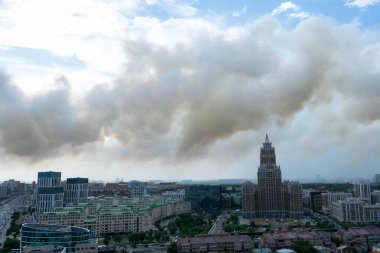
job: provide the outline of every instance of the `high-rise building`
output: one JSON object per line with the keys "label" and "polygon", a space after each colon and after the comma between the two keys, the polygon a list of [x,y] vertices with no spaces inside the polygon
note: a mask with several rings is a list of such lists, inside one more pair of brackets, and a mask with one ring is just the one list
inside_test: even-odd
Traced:
{"label": "high-rise building", "polygon": [[310,208],[314,211],[321,211],[322,209],[322,192],[316,191],[312,192],[310,192]]}
{"label": "high-rise building", "polygon": [[246,214],[244,215],[248,218],[252,218],[254,217],[255,199],[256,185],[251,182],[245,182],[242,186],[242,212]]}
{"label": "high-rise building", "polygon": [[347,199],[332,203],[333,207],[332,215],[338,220],[342,222],[359,223],[365,222],[364,221],[364,215],[363,211],[364,201],[360,198],[347,198]]}
{"label": "high-rise building", "polygon": [[[289,182],[291,181],[282,182],[282,177],[280,167],[276,163],[276,157],[274,148],[266,135],[265,141],[260,151],[260,165],[257,174],[257,179],[258,183],[256,187],[248,185],[243,186],[243,212],[246,216],[265,217],[271,218],[280,217],[290,217],[295,218],[303,216],[302,203],[302,186],[297,182]],[[252,197],[255,204],[252,205]],[[254,194],[251,193],[254,188]]]}
{"label": "high-rise building", "polygon": [[380,190],[374,190],[371,194],[371,203],[373,204],[380,203]]}
{"label": "high-rise building", "polygon": [[74,204],[87,203],[88,201],[88,194],[89,190],[88,183],[88,178],[82,178],[76,177],[78,178],[68,178],[66,182],[64,200],[65,204],[74,203]]}
{"label": "high-rise building", "polygon": [[49,172],[38,172],[37,188],[36,207],[36,212],[44,212],[48,211],[52,208],[57,207],[62,207],[63,205],[64,191],[61,185],[61,172],[47,171]]}
{"label": "high-rise building", "polygon": [[371,195],[370,182],[366,181],[358,181],[353,183],[353,196],[356,197],[361,198],[367,201],[367,203],[371,203]]}

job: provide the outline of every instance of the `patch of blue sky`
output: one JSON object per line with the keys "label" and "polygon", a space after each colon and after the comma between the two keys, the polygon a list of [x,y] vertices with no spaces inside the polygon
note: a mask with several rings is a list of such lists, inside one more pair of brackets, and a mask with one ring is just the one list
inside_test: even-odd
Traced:
{"label": "patch of blue sky", "polygon": [[60,56],[53,53],[48,50],[35,48],[28,48],[22,47],[13,46],[0,49],[0,57],[5,58],[12,58],[19,59],[27,63],[33,64],[44,67],[54,67],[58,66],[70,69],[82,69],[86,66],[85,62],[81,61],[76,55],[68,56]]}
{"label": "patch of blue sky", "polygon": [[[362,8],[345,6],[346,0],[333,1],[329,0],[304,0],[300,1],[294,0],[291,2],[298,6],[296,10],[289,10],[279,15],[279,19],[288,18],[293,19],[287,15],[291,13],[303,12],[312,15],[328,17],[335,21],[336,23],[341,24],[349,23],[358,20],[362,27],[377,28],[380,26],[380,3]],[[288,0],[261,1],[263,0],[210,0],[204,1],[184,0],[179,2],[198,9],[195,16],[206,18],[221,15],[226,17],[226,22],[229,24],[245,23],[249,21],[265,15],[271,15],[272,11]],[[151,6],[147,5],[142,11],[141,15],[156,17],[162,20],[170,18],[176,18],[181,16],[164,4],[156,4]]]}

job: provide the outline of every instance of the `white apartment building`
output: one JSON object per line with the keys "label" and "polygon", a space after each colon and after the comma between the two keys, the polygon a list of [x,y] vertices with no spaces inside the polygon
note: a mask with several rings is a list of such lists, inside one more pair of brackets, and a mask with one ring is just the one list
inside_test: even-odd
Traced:
{"label": "white apartment building", "polygon": [[371,203],[373,204],[380,203],[380,191],[378,190],[374,190],[371,194]]}
{"label": "white apartment building", "polygon": [[380,221],[380,203],[376,203],[378,204],[370,205],[364,205],[363,209],[364,215],[364,219],[366,222],[375,223],[379,223]]}
{"label": "white apartment building", "polygon": [[370,204],[371,202],[371,193],[370,182],[366,181],[358,181],[353,183],[353,196],[359,198],[361,198],[365,200]]}
{"label": "white apartment building", "polygon": [[50,224],[72,225],[84,227],[89,229],[91,234],[97,237],[109,233],[123,233],[147,231],[153,228],[156,221],[170,216],[191,212],[191,203],[180,199],[175,199],[159,196],[153,197],[132,198],[122,197],[90,198],[89,203],[77,205],[72,204],[67,207],[57,208],[50,212],[41,213],[38,218],[41,223]]}
{"label": "white apartment building", "polygon": [[364,214],[363,212],[364,202],[362,199],[358,198],[348,198],[344,200],[340,200],[337,202],[333,203],[332,214],[335,218],[342,222],[359,223],[365,222],[364,221]]}
{"label": "white apartment building", "polygon": [[177,198],[183,200],[185,197],[185,189],[177,189],[179,190],[166,191],[161,194],[163,196],[170,198]]}
{"label": "white apartment building", "polygon": [[333,203],[335,203],[341,200],[345,200],[347,198],[352,197],[352,193],[340,192],[326,192],[321,194],[322,196],[322,207],[323,211],[327,213],[331,213],[332,211]]}

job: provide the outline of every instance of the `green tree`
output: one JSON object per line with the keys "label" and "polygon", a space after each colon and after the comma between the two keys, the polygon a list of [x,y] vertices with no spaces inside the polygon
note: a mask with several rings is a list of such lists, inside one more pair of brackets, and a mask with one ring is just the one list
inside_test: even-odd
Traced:
{"label": "green tree", "polygon": [[168,229],[171,234],[175,234],[175,233],[177,230],[177,223],[175,221],[171,221],[170,223],[169,221],[168,228]]}
{"label": "green tree", "polygon": [[341,243],[341,239],[339,237],[333,236],[331,238],[332,243],[333,241],[337,247],[339,247]]}
{"label": "green tree", "polygon": [[317,253],[316,249],[307,241],[302,239],[300,239],[294,243],[292,248],[298,253]]}
{"label": "green tree", "polygon": [[7,247],[13,249],[19,249],[20,247],[20,241],[17,239],[13,239],[7,238],[5,242],[4,243],[4,247]]}
{"label": "green tree", "polygon": [[175,242],[173,242],[169,244],[167,250],[168,253],[176,253],[178,252],[177,245]]}
{"label": "green tree", "polygon": [[120,235],[115,235],[117,236],[113,237],[113,239],[116,243],[120,243],[123,239],[124,238]]}

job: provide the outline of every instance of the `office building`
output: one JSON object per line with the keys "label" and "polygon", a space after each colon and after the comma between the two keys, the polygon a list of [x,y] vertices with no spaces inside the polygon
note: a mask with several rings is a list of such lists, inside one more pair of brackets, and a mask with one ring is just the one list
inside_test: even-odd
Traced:
{"label": "office building", "polygon": [[37,188],[36,205],[36,212],[44,212],[48,211],[53,208],[58,207],[62,207],[64,198],[64,190],[61,184],[61,172],[47,171],[49,172],[38,172]]}
{"label": "office building", "polygon": [[[54,224],[49,225],[45,224],[23,224],[21,229],[20,252],[24,247],[37,246],[58,246],[65,247],[67,253],[75,252],[75,247],[79,244],[83,244],[88,245],[90,242],[89,230],[84,228],[71,226],[54,225]],[[95,253],[96,244],[93,244],[94,252]]]}
{"label": "office building", "polygon": [[185,187],[185,200],[190,202],[193,210],[199,211],[214,212],[218,212],[221,207],[221,185],[189,185]]}
{"label": "office building", "polygon": [[73,203],[74,204],[87,203],[88,201],[88,195],[89,189],[88,182],[88,178],[81,178],[77,177],[79,178],[68,178],[66,182],[65,190],[64,195],[64,200],[65,204]]}

